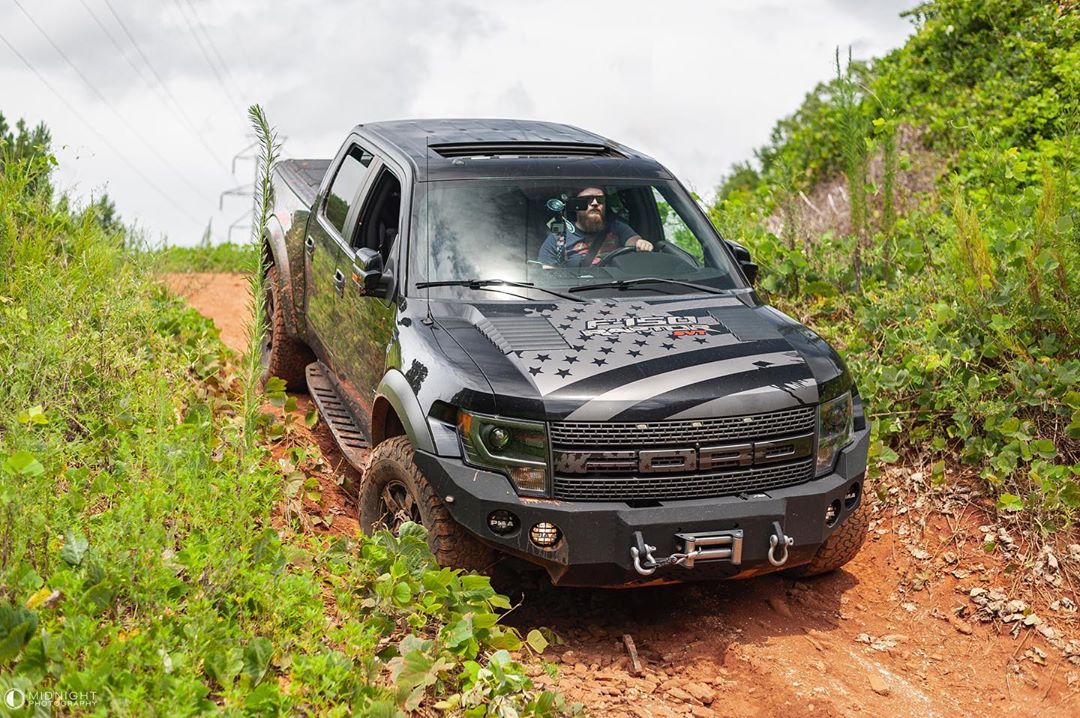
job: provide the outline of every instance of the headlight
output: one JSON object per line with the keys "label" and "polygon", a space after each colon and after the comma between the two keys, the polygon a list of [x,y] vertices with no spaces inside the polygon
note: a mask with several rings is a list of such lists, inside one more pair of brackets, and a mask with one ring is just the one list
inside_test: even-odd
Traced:
{"label": "headlight", "polygon": [[465,460],[469,465],[497,470],[507,475],[519,494],[546,496],[548,492],[548,440],[545,423],[474,414],[460,409],[458,416],[458,432]]}
{"label": "headlight", "polygon": [[817,434],[818,438],[816,465],[816,477],[832,472],[838,452],[853,440],[853,408],[851,392],[847,392],[842,395],[819,405]]}

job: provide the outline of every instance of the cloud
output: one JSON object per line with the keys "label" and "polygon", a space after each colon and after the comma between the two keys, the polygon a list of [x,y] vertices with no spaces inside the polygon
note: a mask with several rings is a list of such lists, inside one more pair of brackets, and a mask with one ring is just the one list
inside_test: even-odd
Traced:
{"label": "cloud", "polygon": [[[250,102],[262,103],[292,156],[329,157],[355,123],[406,117],[494,116],[566,122],[610,136],[657,157],[683,180],[707,192],[733,162],[750,157],[778,118],[793,111],[814,84],[831,76],[833,47],[853,45],[860,56],[880,54],[900,43],[911,26],[895,15],[913,2],[864,3],[853,0],[810,0],[766,5],[729,0],[704,3],[607,2],[482,0],[382,0],[267,3],[259,0],[152,2],[109,0],[197,129],[194,133],[158,89],[150,90],[128,63],[143,64],[103,0],[18,0],[108,100],[107,108],[86,88],[13,3],[0,3],[0,30],[77,110],[76,117],[9,53],[0,63],[0,112],[49,124],[60,156],[59,181],[82,190],[107,185],[125,219],[139,218],[151,230],[168,232],[173,242],[197,242],[207,218],[213,217],[217,238],[251,203],[234,197],[218,212],[217,194],[250,178],[251,165],[240,161],[236,178],[223,169],[250,141],[244,110]],[[90,123],[173,199],[168,203],[82,123]],[[117,113],[147,137],[170,168],[133,137]],[[124,49],[119,53],[81,3],[86,3]],[[202,50],[184,18],[201,25]]]}
{"label": "cloud", "polygon": [[829,4],[841,12],[852,16],[864,22],[872,29],[882,31],[892,31],[898,26],[910,26],[910,20],[900,17],[900,13],[911,9],[920,3],[916,0],[876,0],[869,2],[862,0],[829,0]]}

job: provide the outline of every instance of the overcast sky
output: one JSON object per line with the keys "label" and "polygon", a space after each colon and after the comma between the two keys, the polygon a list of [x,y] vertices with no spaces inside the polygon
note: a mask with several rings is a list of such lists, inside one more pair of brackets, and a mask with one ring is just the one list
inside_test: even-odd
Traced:
{"label": "overcast sky", "polygon": [[292,157],[329,157],[356,123],[410,117],[484,116],[544,119],[569,123],[606,135],[656,157],[688,185],[707,196],[733,162],[747,159],[766,140],[775,121],[794,110],[806,92],[833,73],[834,48],[851,46],[856,59],[877,57],[902,44],[913,26],[898,13],[917,4],[914,0],[640,1],[324,0],[320,3],[241,0],[0,0],[0,110],[8,120],[45,121],[52,131],[61,187],[84,199],[106,189],[126,222],[137,221],[152,239],[182,245],[196,244],[211,220],[214,242],[225,240],[233,223],[232,241],[245,240],[249,196],[226,196],[219,212],[220,193],[250,183],[254,164],[241,156],[251,139],[244,108],[260,102]]}

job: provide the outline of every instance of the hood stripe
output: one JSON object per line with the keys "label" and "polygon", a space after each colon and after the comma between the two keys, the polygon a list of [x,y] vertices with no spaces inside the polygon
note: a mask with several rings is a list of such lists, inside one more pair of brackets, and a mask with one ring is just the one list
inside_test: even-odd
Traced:
{"label": "hood stripe", "polygon": [[774,411],[790,408],[792,398],[800,405],[814,404],[818,402],[817,383],[811,378],[803,378],[778,387],[774,385],[759,386],[710,399],[667,417],[671,420],[696,419],[728,415],[744,408],[748,399],[753,396],[754,406],[763,412]]}
{"label": "hood stripe", "polygon": [[[805,363],[799,354],[793,350],[765,354],[753,353],[748,356],[743,356],[689,366],[630,382],[603,393],[588,401],[567,416],[564,420],[589,420],[600,421],[607,420],[632,404],[640,402],[681,387],[721,376],[744,372],[752,372],[774,366],[790,366]],[[760,362],[768,362],[764,368]]]}
{"label": "hood stripe", "polygon": [[[682,387],[635,404],[621,406],[616,414],[610,417],[611,421],[632,421],[646,415],[652,420],[669,420],[676,414],[684,414],[716,400],[764,384],[782,399],[776,408],[792,408],[806,403],[794,398],[789,388],[810,376],[804,363],[784,366],[776,366],[720,376]],[[716,412],[706,415],[702,412],[699,416],[710,418],[724,415]],[[743,408],[730,413],[749,413]],[[768,410],[755,407],[750,413]]]}
{"label": "hood stripe", "polygon": [[713,346],[701,349],[676,351],[670,356],[663,356],[652,359],[625,362],[609,369],[568,383],[547,392],[546,397],[571,399],[575,396],[598,394],[635,380],[658,376],[667,372],[701,366],[703,361],[713,361],[752,356],[756,359],[763,354],[771,352],[792,352],[792,346],[784,339],[756,342],[736,343],[724,346]]}

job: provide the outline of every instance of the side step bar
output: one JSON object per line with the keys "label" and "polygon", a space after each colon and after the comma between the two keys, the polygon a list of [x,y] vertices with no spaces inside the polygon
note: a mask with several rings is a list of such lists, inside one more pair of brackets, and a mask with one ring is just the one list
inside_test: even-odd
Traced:
{"label": "side step bar", "polygon": [[307,366],[305,370],[308,389],[318,408],[320,414],[328,426],[339,448],[349,463],[361,472],[366,461],[366,450],[370,445],[359,425],[357,425],[345,403],[339,395],[328,368],[321,362],[313,362]]}

